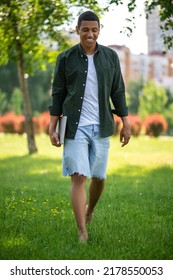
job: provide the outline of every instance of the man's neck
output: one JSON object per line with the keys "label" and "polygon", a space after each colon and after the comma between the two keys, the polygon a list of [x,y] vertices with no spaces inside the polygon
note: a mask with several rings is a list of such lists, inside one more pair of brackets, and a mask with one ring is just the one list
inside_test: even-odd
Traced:
{"label": "man's neck", "polygon": [[94,47],[88,48],[85,47],[81,44],[82,47],[86,54],[86,55],[90,55],[94,54],[96,49],[96,44]]}

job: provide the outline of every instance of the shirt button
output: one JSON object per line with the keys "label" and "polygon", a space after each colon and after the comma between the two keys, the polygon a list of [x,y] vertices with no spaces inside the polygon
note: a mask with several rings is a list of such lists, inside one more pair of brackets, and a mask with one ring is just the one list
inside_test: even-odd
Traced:
{"label": "shirt button", "polygon": [[83,55],[80,56],[83,57]]}
{"label": "shirt button", "polygon": [[78,111],[80,112],[82,110],[79,109]]}
{"label": "shirt button", "polygon": [[86,61],[88,60],[86,59],[85,59]]}
{"label": "shirt button", "polygon": [[85,84],[82,85],[85,86]]}
{"label": "shirt button", "polygon": [[78,123],[79,122],[76,122],[76,126]]}
{"label": "shirt button", "polygon": [[84,72],[87,73],[87,71]]}
{"label": "shirt button", "polygon": [[80,98],[83,99],[83,97]]}

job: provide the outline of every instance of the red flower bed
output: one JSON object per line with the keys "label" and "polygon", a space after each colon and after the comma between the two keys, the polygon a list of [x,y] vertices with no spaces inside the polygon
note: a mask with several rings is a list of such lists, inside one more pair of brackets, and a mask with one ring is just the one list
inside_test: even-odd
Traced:
{"label": "red flower bed", "polygon": [[[25,131],[25,116],[21,115],[17,115],[13,112],[9,112],[2,116],[0,116],[0,132],[9,133],[14,133],[23,134]],[[45,112],[38,116],[33,117],[33,120],[35,133],[40,133],[45,132],[43,133],[48,133],[48,129],[50,117],[49,116],[49,112]]]}
{"label": "red flower bed", "polygon": [[116,115],[114,115],[115,130],[115,134],[118,134],[120,132],[122,125],[122,123],[121,118]]}
{"label": "red flower bed", "polygon": [[40,117],[41,118],[41,122],[43,130],[43,132],[47,133],[48,134],[49,123],[50,121],[50,116],[49,112],[43,112]]}
{"label": "red flower bed", "polygon": [[17,115],[13,112],[9,112],[4,115],[0,117],[0,122],[1,132],[8,133],[17,133],[21,134],[24,133],[25,129],[25,124],[24,126],[25,121],[25,117],[21,115]]}
{"label": "red flower bed", "polygon": [[167,127],[168,127],[167,123],[163,116],[157,113],[156,114],[150,115],[145,119],[144,123],[147,135],[157,137],[163,133],[165,133],[167,131]]}
{"label": "red flower bed", "polygon": [[138,135],[140,134],[143,122],[141,118],[137,115],[130,115],[129,113],[129,120],[131,125],[131,129],[132,135],[136,136],[140,136]]}
{"label": "red flower bed", "polygon": [[48,130],[50,118],[50,116],[49,112],[44,112],[39,116],[37,116],[33,117],[34,127],[35,133],[47,133],[48,135]]}
{"label": "red flower bed", "polygon": [[[129,113],[129,119],[131,126],[132,133],[134,136],[138,136],[140,134],[143,122],[141,118],[137,115],[130,115]],[[116,115],[114,115],[115,129],[115,134],[118,134],[120,131],[122,127],[122,123],[121,118]]]}

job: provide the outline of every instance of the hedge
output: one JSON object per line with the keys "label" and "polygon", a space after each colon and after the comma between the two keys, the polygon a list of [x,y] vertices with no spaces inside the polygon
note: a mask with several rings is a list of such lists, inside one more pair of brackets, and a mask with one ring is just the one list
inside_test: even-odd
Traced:
{"label": "hedge", "polygon": [[[167,132],[167,130],[168,126],[166,121],[162,115],[158,114],[149,115],[144,121],[137,115],[131,115],[130,113],[129,118],[131,124],[132,134],[134,136],[139,136],[141,132],[142,128],[144,128],[145,134],[151,136],[155,136],[155,137],[159,136],[159,135]],[[0,116],[0,132],[7,133],[14,133],[23,134],[25,131],[25,117],[22,115],[17,115],[13,112],[9,112],[4,115]],[[35,116],[33,117],[34,129],[36,134],[41,133],[48,133],[49,122],[50,120],[49,112],[44,112],[39,116]],[[122,123],[121,118],[120,118],[116,115],[114,115],[115,129],[115,134],[119,134],[120,131],[122,127]]]}

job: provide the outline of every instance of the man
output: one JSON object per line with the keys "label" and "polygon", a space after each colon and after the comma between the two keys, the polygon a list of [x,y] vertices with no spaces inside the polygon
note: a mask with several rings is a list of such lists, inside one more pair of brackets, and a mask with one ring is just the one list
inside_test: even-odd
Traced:
{"label": "man", "polygon": [[[54,132],[59,118],[62,114],[67,116],[67,124],[63,155],[63,176],[71,176],[71,197],[72,205],[78,229],[79,237],[79,241],[84,242],[88,241],[88,235],[86,227],[86,223],[91,221],[94,209],[103,191],[105,184],[106,173],[109,145],[109,138],[114,132],[114,123],[113,116],[110,105],[110,98],[115,108],[114,113],[121,117],[123,125],[120,135],[120,140],[124,147],[129,141],[131,132],[128,117],[128,112],[125,99],[125,89],[118,58],[116,52],[104,46],[100,45],[96,42],[100,31],[100,24],[99,19],[95,13],[88,11],[79,16],[76,31],[80,38],[80,43],[72,47],[59,55],[57,59],[54,76],[52,94],[52,106],[50,106],[50,121],[49,132],[52,145],[59,147],[60,145],[57,133]],[[85,187],[87,177],[91,178],[89,190],[89,198],[88,205],[86,205],[86,192]]]}

